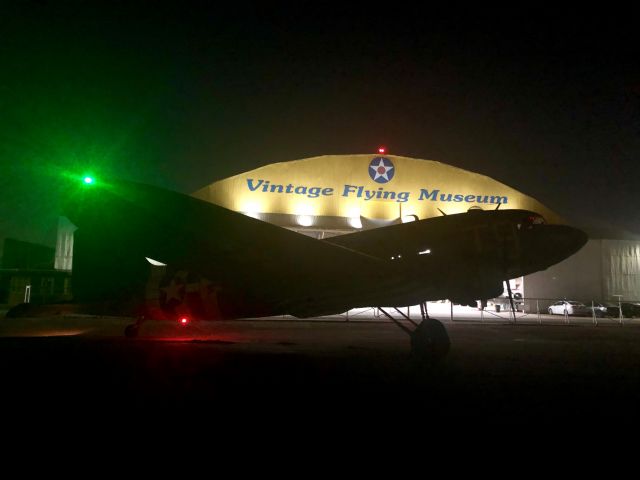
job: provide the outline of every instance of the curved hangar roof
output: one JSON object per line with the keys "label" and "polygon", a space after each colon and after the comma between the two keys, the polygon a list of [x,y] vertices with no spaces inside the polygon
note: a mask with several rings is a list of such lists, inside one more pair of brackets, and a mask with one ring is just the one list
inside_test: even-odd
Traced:
{"label": "curved hangar roof", "polygon": [[393,220],[403,216],[414,215],[421,219],[442,215],[438,209],[448,214],[465,212],[474,206],[485,209],[524,209],[534,211],[544,216],[548,223],[560,223],[563,219],[535,199],[489,177],[438,162],[391,155],[360,154],[356,155],[330,155],[272,164],[216,182],[197,191],[192,196],[253,216],[261,214],[279,214],[346,218],[363,217],[376,220]]}

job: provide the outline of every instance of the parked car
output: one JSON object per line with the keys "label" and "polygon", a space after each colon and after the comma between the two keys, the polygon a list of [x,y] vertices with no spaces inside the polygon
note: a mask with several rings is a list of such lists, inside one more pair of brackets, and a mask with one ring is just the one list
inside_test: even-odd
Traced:
{"label": "parked car", "polygon": [[591,316],[592,314],[591,308],[580,302],[574,301],[570,301],[562,300],[564,301],[559,301],[553,304],[548,307],[548,313],[553,315],[554,314],[564,315],[566,310],[566,315],[585,316]]}
{"label": "parked car", "polygon": [[640,317],[640,303],[626,302],[622,302],[621,304],[613,303],[607,303],[607,315],[613,317],[619,317],[621,307],[623,317],[628,318]]}
{"label": "parked car", "polygon": [[610,314],[609,313],[608,307],[600,303],[593,303],[593,306],[589,305],[587,305],[590,315],[592,315],[592,311],[595,312],[596,317],[604,317]]}
{"label": "parked car", "polygon": [[607,312],[607,316],[612,317],[619,317],[619,305],[616,303],[606,303]]}

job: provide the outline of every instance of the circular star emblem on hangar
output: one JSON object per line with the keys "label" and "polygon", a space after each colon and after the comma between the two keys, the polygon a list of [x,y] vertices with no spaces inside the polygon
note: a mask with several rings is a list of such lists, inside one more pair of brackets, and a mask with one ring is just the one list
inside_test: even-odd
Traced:
{"label": "circular star emblem on hangar", "polygon": [[369,175],[375,182],[383,184],[389,182],[394,176],[395,172],[395,168],[391,160],[385,157],[376,157],[371,160],[369,167]]}

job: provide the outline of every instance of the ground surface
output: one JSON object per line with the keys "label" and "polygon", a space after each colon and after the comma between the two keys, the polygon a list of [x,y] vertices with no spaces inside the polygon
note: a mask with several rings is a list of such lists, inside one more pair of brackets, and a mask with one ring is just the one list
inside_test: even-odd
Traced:
{"label": "ground surface", "polygon": [[622,325],[611,319],[594,326],[590,319],[574,320],[568,325],[561,319],[548,319],[541,325],[534,321],[509,324],[504,321],[444,321],[452,342],[451,353],[441,365],[428,367],[410,357],[408,336],[392,324],[376,318],[306,320],[284,319],[227,321],[194,325],[186,329],[160,322],[146,324],[139,339],[128,339],[121,336],[128,319],[79,317],[0,319],[0,368],[3,410],[48,416],[103,412],[134,412],[138,415],[196,415],[223,420],[238,416],[279,418],[285,420],[330,417],[369,419],[374,422],[393,419],[404,422],[417,414],[439,423],[476,421],[519,425],[559,422],[629,424],[640,418],[640,326],[631,320]]}

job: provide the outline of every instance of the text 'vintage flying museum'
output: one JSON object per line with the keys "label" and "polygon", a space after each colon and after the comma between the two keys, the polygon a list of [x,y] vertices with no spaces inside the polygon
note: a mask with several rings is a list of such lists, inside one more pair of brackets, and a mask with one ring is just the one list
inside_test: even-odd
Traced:
{"label": "text 'vintage flying museum'", "polygon": [[520,209],[534,211],[542,215],[548,223],[561,223],[560,217],[538,201],[489,177],[434,161],[387,155],[331,155],[269,165],[213,183],[195,192],[194,196],[212,203],[309,234],[315,232],[319,235],[343,233],[370,226],[439,216],[466,212],[471,208],[494,209]]}

